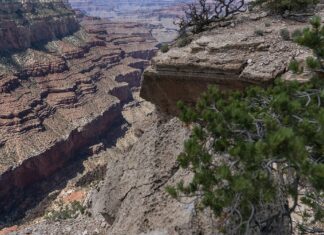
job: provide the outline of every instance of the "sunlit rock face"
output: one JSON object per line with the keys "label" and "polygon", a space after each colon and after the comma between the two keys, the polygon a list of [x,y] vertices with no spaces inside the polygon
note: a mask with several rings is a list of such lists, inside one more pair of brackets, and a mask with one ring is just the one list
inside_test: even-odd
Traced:
{"label": "sunlit rock face", "polygon": [[[180,100],[188,104],[194,104],[204,91],[212,84],[216,85],[222,90],[242,90],[248,86],[253,85],[266,86],[273,83],[276,78],[280,76],[284,77],[291,76],[288,70],[288,65],[292,58],[296,58],[300,61],[304,61],[306,57],[310,55],[306,49],[299,46],[292,41],[283,40],[280,34],[280,30],[289,28],[291,31],[302,28],[307,26],[307,23],[286,21],[281,19],[274,20],[261,14],[246,13],[237,16],[231,24],[220,26],[197,35],[193,39],[189,44],[181,48],[174,46],[166,53],[160,52],[151,62],[151,66],[144,72],[141,90],[141,97],[153,103],[161,110],[172,115],[177,114],[179,110],[176,104]],[[258,27],[263,27],[264,31],[264,35],[257,35],[254,30]],[[271,22],[270,26],[266,27],[267,22]]]}
{"label": "sunlit rock face", "polygon": [[160,0],[162,1],[154,0],[124,0],[120,1],[106,0],[69,0],[72,7],[80,10],[91,16],[106,18],[114,21],[129,22],[135,22],[146,23],[151,28],[153,36],[160,42],[165,42],[172,41],[177,35],[177,26],[173,23],[183,13],[183,5],[191,1],[192,0]]}

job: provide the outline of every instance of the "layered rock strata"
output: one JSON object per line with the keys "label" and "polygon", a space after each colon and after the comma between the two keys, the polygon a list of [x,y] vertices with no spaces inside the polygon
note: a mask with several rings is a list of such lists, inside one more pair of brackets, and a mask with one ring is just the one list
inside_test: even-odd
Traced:
{"label": "layered rock strata", "polygon": [[1,0],[0,17],[0,52],[6,51],[14,49],[19,50],[28,48],[36,44],[63,37],[77,31],[79,27],[75,17],[74,13],[65,0],[25,0]]}
{"label": "layered rock strata", "polygon": [[[6,214],[13,208],[19,207],[19,199],[12,196],[24,197],[22,189],[36,182],[49,176],[64,165],[67,161],[88,145],[96,142],[101,135],[109,131],[112,126],[121,119],[122,105],[132,99],[131,88],[139,86],[141,78],[141,73],[148,64],[147,59],[151,58],[157,50],[155,46],[157,42],[151,37],[146,37],[150,33],[135,35],[125,30],[121,33],[113,31],[115,27],[111,22],[89,19],[82,22],[82,29],[59,40],[53,40],[36,47],[18,51],[12,51],[1,58],[0,67],[0,136],[0,208],[0,221],[6,220]],[[131,41],[125,46],[113,43],[121,37],[126,42]],[[119,28],[129,27],[125,25]]]}
{"label": "layered rock strata", "polygon": [[183,13],[182,9],[184,4],[190,2],[190,0],[165,0],[161,1],[151,0],[119,1],[118,2],[110,0],[69,0],[73,8],[77,9],[89,15],[109,19],[113,21],[124,22],[130,22],[145,23],[151,30],[154,37],[160,42],[171,42],[177,35],[177,27],[174,23]]}
{"label": "layered rock strata", "polygon": [[265,18],[259,19],[252,14],[248,16],[241,16],[227,26],[223,27],[218,27],[215,29],[194,37],[190,44],[182,48],[173,47],[168,53],[161,53],[152,60],[152,65],[149,69],[145,71],[141,92],[141,96],[145,99],[152,102],[164,111],[170,113],[175,113],[177,109],[175,104],[180,100],[182,100],[189,104],[194,103],[202,92],[211,84],[218,85],[222,90],[231,89],[242,89],[249,85],[254,84],[265,86],[273,82],[275,78],[285,73],[290,60],[294,57],[305,57],[308,53],[305,49],[298,46],[290,40],[286,41],[281,38],[280,34],[280,30],[288,27],[291,32],[295,29],[303,27],[307,24],[272,18]]}

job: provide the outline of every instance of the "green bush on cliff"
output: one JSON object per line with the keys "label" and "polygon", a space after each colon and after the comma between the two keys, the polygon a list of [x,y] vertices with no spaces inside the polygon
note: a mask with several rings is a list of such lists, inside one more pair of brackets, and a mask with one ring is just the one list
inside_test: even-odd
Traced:
{"label": "green bush on cliff", "polygon": [[320,1],[316,0],[257,0],[253,2],[252,1],[252,5],[257,5],[262,6],[262,7],[275,13],[283,13],[288,10],[289,11],[301,11],[310,6],[314,6]]}
{"label": "green bush on cliff", "polygon": [[[210,208],[222,223],[223,227],[219,229],[228,234],[294,234],[298,228],[300,234],[324,234],[324,230],[321,226],[324,222],[324,79],[316,76],[305,83],[278,80],[271,86],[265,89],[260,87],[251,87],[241,92],[236,91],[222,92],[215,87],[210,87],[202,96],[194,107],[189,107],[180,102],[179,107],[181,111],[179,118],[192,128],[191,137],[185,142],[184,150],[178,157],[179,166],[193,172],[193,178],[188,183],[180,182],[175,187],[167,186],[167,191],[171,196],[180,200],[184,198],[193,198],[197,207],[203,209]],[[324,52],[323,46],[324,30],[320,23],[320,18],[316,17],[311,20],[312,28],[307,28],[302,31],[293,33],[292,37],[296,42],[313,50],[314,56],[307,59],[308,66],[314,69],[322,69]],[[296,60],[290,64],[290,69],[298,71],[302,70]],[[301,219],[293,222],[292,214],[298,212]]]}
{"label": "green bush on cliff", "polygon": [[58,221],[70,219],[75,218],[80,214],[84,214],[85,213],[85,209],[81,204],[79,201],[73,201],[72,203],[65,205],[63,205],[61,201],[59,204],[59,208],[57,210],[53,210],[49,212],[45,215],[45,218],[48,220],[54,221]]}
{"label": "green bush on cliff", "polygon": [[320,70],[324,72],[324,66],[323,62],[324,58],[324,27],[321,23],[321,18],[317,16],[315,16],[310,19],[311,28],[307,27],[302,31],[295,31],[293,37],[294,41],[299,44],[303,46],[307,47],[311,49],[313,53],[313,56],[309,57],[306,59],[306,63],[309,68],[313,70]]}
{"label": "green bush on cliff", "polygon": [[310,229],[305,225],[309,222],[323,221],[324,159],[324,80],[314,79],[307,83],[285,82],[280,80],[267,89],[252,87],[243,92],[235,92],[223,93],[215,87],[210,87],[193,108],[180,104],[181,113],[180,119],[192,127],[191,137],[185,142],[183,153],[179,154],[178,161],[181,167],[190,170],[193,174],[192,181],[186,184],[181,182],[175,187],[168,187],[167,191],[175,198],[194,197],[201,208],[208,207],[222,220],[226,234],[257,234],[271,232],[275,234],[288,234],[292,233],[290,226],[292,222],[291,214],[295,211],[301,201],[312,209],[312,216],[305,218],[305,224],[300,224],[300,228]]}
{"label": "green bush on cliff", "polygon": [[169,51],[169,45],[165,43],[164,45],[163,43],[160,49],[162,53],[165,53]]}

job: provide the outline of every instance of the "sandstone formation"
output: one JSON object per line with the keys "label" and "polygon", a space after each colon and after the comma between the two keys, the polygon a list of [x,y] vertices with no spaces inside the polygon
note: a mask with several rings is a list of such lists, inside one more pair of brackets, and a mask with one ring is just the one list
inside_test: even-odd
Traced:
{"label": "sandstone formation", "polygon": [[265,86],[273,82],[275,78],[285,73],[289,62],[294,57],[305,58],[309,52],[304,48],[297,46],[293,41],[284,41],[280,35],[280,29],[289,28],[290,32],[298,28],[302,28],[307,24],[282,19],[250,14],[250,15],[239,16],[232,22],[223,27],[218,27],[202,34],[194,37],[191,43],[183,48],[179,48],[175,46],[165,54],[161,53],[152,60],[152,66],[145,71],[141,92],[141,96],[145,99],[155,104],[161,109],[166,112],[175,113],[177,109],[175,104],[180,100],[190,104],[195,102],[200,94],[211,84],[215,84],[219,85],[221,89],[242,89],[248,85],[255,84]]}
{"label": "sandstone formation", "polygon": [[[11,219],[8,213],[15,208],[19,208],[19,202],[25,198],[23,190],[30,185],[53,174],[60,168],[72,157],[91,144],[96,142],[100,136],[110,130],[115,123],[120,122],[123,104],[132,99],[131,88],[139,86],[142,72],[147,65],[147,61],[155,54],[157,43],[143,25],[136,24],[143,33],[136,33],[131,31],[132,25],[118,25],[120,31],[116,34],[116,26],[109,22],[89,18],[84,20],[81,29],[70,35],[79,26],[75,21],[74,16],[68,8],[63,8],[65,2],[57,1],[50,2],[56,5],[52,8],[59,9],[56,4],[61,4],[62,9],[70,12],[68,16],[63,13],[62,24],[67,31],[54,33],[50,37],[42,38],[43,43],[27,49],[33,41],[26,39],[20,39],[27,44],[23,45],[12,40],[12,44],[2,44],[6,48],[12,48],[20,50],[9,50],[1,57],[0,68],[0,111],[0,208],[0,226]],[[76,25],[75,29],[70,27],[70,21],[65,21],[65,17],[71,19]],[[39,4],[33,0],[33,7],[42,7],[44,3]],[[21,38],[20,32],[15,32],[15,38]],[[123,40],[126,45],[115,42]],[[46,17],[57,19],[52,14]],[[38,23],[37,30],[43,30]],[[46,30],[38,33],[44,36]],[[60,39],[53,38],[66,36]],[[37,33],[31,30],[31,34]],[[28,36],[28,32],[22,35]],[[43,19],[32,15],[32,17]]]}

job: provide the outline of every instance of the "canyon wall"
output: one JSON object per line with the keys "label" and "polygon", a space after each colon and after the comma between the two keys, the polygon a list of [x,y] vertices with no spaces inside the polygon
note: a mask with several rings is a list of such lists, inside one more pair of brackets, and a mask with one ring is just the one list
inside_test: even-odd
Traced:
{"label": "canyon wall", "polygon": [[[19,3],[20,9],[32,20],[30,27],[24,27],[11,19],[0,23],[10,22],[14,25],[9,31],[0,27],[6,34],[0,34],[5,40],[0,40],[0,49],[3,53],[0,60],[0,191],[0,224],[10,220],[9,212],[21,206],[20,200],[25,196],[23,190],[36,182],[46,178],[54,173],[83,149],[96,142],[101,135],[106,135],[116,123],[120,123],[122,106],[132,99],[131,89],[139,86],[142,72],[148,64],[148,60],[155,54],[157,41],[152,37],[149,30],[142,25],[125,24],[115,25],[111,22],[89,18],[85,18],[80,27],[73,13],[69,8],[65,7],[66,1],[32,1],[32,8],[44,16],[31,14],[27,5]],[[53,9],[58,10],[54,16],[51,11],[44,11],[43,4],[54,4]],[[14,13],[7,11],[4,15],[14,17]],[[27,32],[20,30],[31,30]],[[37,45],[32,44],[37,41]]]}
{"label": "canyon wall", "polygon": [[160,1],[152,0],[137,0],[133,1],[125,0],[116,2],[112,0],[69,0],[73,8],[77,9],[91,16],[100,17],[114,21],[123,22],[136,22],[146,24],[151,30],[152,34],[160,43],[173,41],[172,40],[177,37],[177,32],[178,26],[173,23],[183,14],[182,9],[185,3],[192,1],[190,0],[164,0]]}
{"label": "canyon wall", "polygon": [[14,1],[1,1],[0,18],[0,52],[6,51],[14,49],[19,50],[28,48],[38,43],[63,37],[77,31],[79,26],[75,18],[74,13],[65,0],[33,0],[35,1],[29,0],[26,1],[20,0]]}
{"label": "canyon wall", "polygon": [[[287,71],[287,65],[292,57],[302,61],[310,52],[289,41],[283,41],[279,31],[284,28],[294,29],[304,27],[304,23],[269,17],[262,13],[237,16],[232,21],[191,38],[192,42],[185,47],[179,48],[175,45],[166,53],[159,52],[145,72],[142,83],[140,76],[157,50],[154,46],[158,43],[150,25],[139,22],[115,22],[89,17],[82,17],[80,30],[69,36],[48,42],[28,50],[11,52],[9,56],[2,57],[0,75],[1,98],[0,133],[2,137],[0,144],[0,209],[0,221],[6,225],[15,225],[3,231],[11,231],[15,234],[126,234],[157,235],[220,234],[217,230],[223,222],[215,220],[210,211],[199,211],[191,198],[180,202],[171,198],[165,191],[166,187],[191,178],[190,172],[180,169],[176,159],[183,148],[183,144],[191,131],[174,116],[177,112],[176,103],[180,99],[192,105],[209,84],[219,85],[221,89],[242,89],[251,84],[266,86],[280,76],[286,79],[302,79],[303,74],[295,77]],[[75,178],[68,180],[67,186],[62,189],[50,191],[44,200],[28,211],[35,216],[18,223],[7,216],[15,207],[23,207],[34,199],[20,200],[19,196],[26,197],[24,190],[41,179],[46,178],[39,188],[48,187],[50,180],[57,184],[65,177],[48,177],[60,168],[64,168],[68,160],[79,154],[83,147],[89,149],[91,161],[84,163],[85,172],[77,171]],[[74,218],[53,219],[46,217],[76,201],[80,202],[85,211]],[[142,97],[156,105],[157,109],[150,103],[139,98],[135,89],[142,84],[140,93]],[[263,30],[263,35],[255,34],[256,29]],[[103,140],[97,141],[101,135],[106,136]],[[63,173],[68,174],[71,168],[67,168]],[[122,118],[126,123],[120,124]],[[118,136],[113,138],[109,133]]]}

